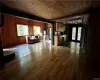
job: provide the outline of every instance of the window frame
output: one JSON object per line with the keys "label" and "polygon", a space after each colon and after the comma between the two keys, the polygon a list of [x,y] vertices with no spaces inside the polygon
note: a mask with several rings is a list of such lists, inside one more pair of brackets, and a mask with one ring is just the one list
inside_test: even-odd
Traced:
{"label": "window frame", "polygon": [[[16,24],[17,32],[17,36],[20,37],[26,36],[29,35],[29,30],[28,25],[24,24]],[[18,26],[17,28],[18,25],[27,26],[28,32],[28,34],[27,35],[23,33],[25,35],[18,35]],[[24,30],[23,32],[25,32]]]}

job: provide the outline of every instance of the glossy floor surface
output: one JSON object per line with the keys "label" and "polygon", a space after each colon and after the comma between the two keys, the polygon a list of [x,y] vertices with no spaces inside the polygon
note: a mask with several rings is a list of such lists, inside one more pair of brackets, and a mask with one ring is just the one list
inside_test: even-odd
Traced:
{"label": "glossy floor surface", "polygon": [[[52,46],[50,41],[44,41],[46,42],[42,42],[34,44],[25,44],[17,46],[13,48],[5,49],[6,50],[10,50],[15,52],[16,54],[16,58],[12,61],[6,64],[4,68],[0,71],[0,76],[2,79],[5,78],[5,80],[92,80],[87,77],[88,72],[86,68],[86,64],[82,55],[79,50],[79,44],[77,44],[72,43],[72,46],[73,47],[67,48],[69,47],[56,46]],[[73,45],[74,44],[74,47]]]}

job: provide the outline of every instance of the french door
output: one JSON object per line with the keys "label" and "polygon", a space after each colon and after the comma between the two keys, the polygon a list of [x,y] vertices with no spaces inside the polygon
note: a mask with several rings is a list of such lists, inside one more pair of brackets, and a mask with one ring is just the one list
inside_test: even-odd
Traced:
{"label": "french door", "polygon": [[52,37],[51,32],[51,26],[49,29],[49,38],[51,41],[51,35]]}
{"label": "french door", "polygon": [[72,27],[72,41],[80,42],[81,37],[81,33],[82,27]]}

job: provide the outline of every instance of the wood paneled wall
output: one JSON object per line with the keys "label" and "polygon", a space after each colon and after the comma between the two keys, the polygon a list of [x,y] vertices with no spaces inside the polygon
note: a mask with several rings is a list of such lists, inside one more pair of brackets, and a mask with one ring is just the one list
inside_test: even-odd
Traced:
{"label": "wood paneled wall", "polygon": [[60,31],[61,32],[65,31],[65,25],[61,23],[58,23],[57,21],[56,26],[56,31]]}
{"label": "wood paneled wall", "polygon": [[14,45],[24,44],[26,42],[26,38],[24,36],[22,37],[17,36],[17,27],[16,26],[17,24],[21,24],[28,25],[29,29],[29,34],[34,34],[33,30],[33,26],[40,26],[41,27],[41,31],[42,33],[42,28],[44,25],[44,23],[35,21],[31,21],[32,23],[33,24],[29,24],[29,20],[27,19],[20,18],[15,16],[8,15],[4,15],[4,25],[1,29],[2,36],[1,34],[2,38],[3,46],[3,48],[7,47],[16,46]]}

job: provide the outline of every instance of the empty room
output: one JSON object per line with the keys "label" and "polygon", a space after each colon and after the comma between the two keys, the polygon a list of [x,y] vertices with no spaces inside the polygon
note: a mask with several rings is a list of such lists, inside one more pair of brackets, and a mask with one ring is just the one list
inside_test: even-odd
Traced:
{"label": "empty room", "polygon": [[98,0],[0,0],[0,80],[100,80],[100,28],[100,1]]}

